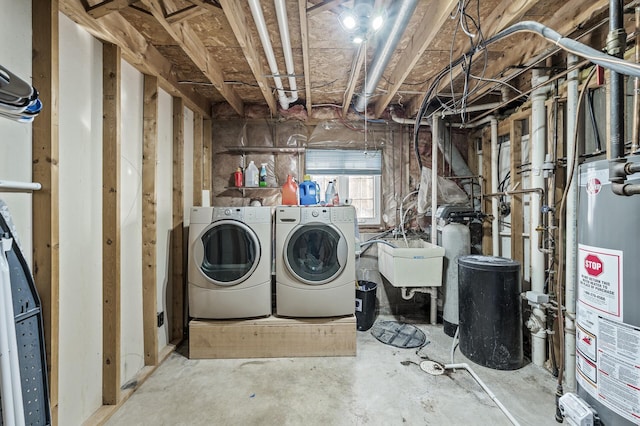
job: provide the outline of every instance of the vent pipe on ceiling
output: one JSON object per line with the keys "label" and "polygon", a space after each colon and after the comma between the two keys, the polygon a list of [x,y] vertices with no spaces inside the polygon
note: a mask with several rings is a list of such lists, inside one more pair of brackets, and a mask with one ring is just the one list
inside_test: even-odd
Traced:
{"label": "vent pipe on ceiling", "polygon": [[268,32],[266,24],[260,3],[260,0],[248,0],[254,21],[256,25],[271,72],[273,76],[281,108],[287,110],[290,104],[298,99],[298,97],[294,74],[293,60],[289,35],[286,9],[284,4],[284,0],[275,0],[276,9],[284,53],[287,70],[289,77],[290,90],[292,93],[292,97],[287,97],[278,68],[278,66]]}
{"label": "vent pipe on ceiling", "polygon": [[382,45],[378,48],[372,61],[370,67],[364,87],[363,94],[359,95],[354,106],[356,111],[361,112],[365,111],[366,99],[370,99],[375,92],[375,90],[389,61],[403,34],[417,6],[418,0],[403,0],[392,3],[395,7],[391,14],[395,13],[396,16]]}

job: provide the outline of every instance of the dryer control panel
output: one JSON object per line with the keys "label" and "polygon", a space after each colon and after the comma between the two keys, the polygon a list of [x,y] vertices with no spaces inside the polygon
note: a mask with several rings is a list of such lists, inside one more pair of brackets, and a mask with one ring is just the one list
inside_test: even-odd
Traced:
{"label": "dryer control panel", "polygon": [[330,212],[331,208],[325,208],[321,207],[319,208],[305,208],[301,209],[301,218],[300,223],[310,223],[314,222],[325,223],[331,223],[331,214]]}

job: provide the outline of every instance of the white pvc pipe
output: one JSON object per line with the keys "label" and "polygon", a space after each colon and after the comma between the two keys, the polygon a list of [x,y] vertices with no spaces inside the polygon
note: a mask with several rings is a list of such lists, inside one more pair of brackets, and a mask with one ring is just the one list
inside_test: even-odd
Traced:
{"label": "white pvc pipe", "polygon": [[448,364],[444,365],[444,370],[465,369],[475,380],[506,416],[512,424],[516,426],[520,426],[519,422],[514,418],[504,405],[500,402],[496,396],[487,386],[480,378],[471,368],[467,363],[458,363],[454,364]]}
{"label": "white pvc pipe", "polygon": [[[10,391],[13,401],[13,408],[14,424],[17,426],[25,426],[23,399],[18,352],[13,305],[9,267],[5,252],[10,250],[13,240],[9,238],[2,238],[2,249],[0,255],[0,283],[4,301],[4,305],[0,305],[5,313],[5,322],[6,338],[8,342],[9,373],[10,383]],[[4,389],[4,385],[5,375],[3,370],[2,374],[3,386],[3,399],[5,394]],[[4,424],[13,424],[8,422]]]}
{"label": "white pvc pipe", "polygon": [[[542,169],[545,157],[546,139],[546,112],[545,103],[548,87],[544,86],[532,91],[532,113],[531,118],[532,122],[531,149],[531,188],[546,188]],[[540,227],[541,194],[533,192],[530,197],[530,265],[531,287],[532,291],[544,294],[545,272],[545,254],[539,250],[540,234],[537,229]],[[546,360],[546,333],[545,329],[546,317],[544,310],[535,307],[532,313],[542,325],[541,329],[532,334],[532,361],[535,365],[543,366]],[[539,69],[533,69],[532,86],[536,87],[548,79]]]}
{"label": "white pvc pipe", "polygon": [[[491,124],[491,193],[498,193],[498,158],[499,154],[498,145],[498,126],[496,117],[491,116],[490,122]],[[491,197],[491,206],[493,219],[492,222],[492,256],[500,256],[500,246],[499,223],[498,197]]]}
{"label": "white pvc pipe", "polygon": [[438,149],[441,124],[442,126],[442,121],[441,117],[437,115],[433,117],[432,134],[432,184],[431,191],[432,189],[431,198],[431,243],[437,246],[437,221],[436,217],[437,203],[437,187],[438,177],[437,173],[438,161]]}
{"label": "white pvc pipe", "polygon": [[279,101],[282,108],[286,110],[292,100],[287,97],[281,80],[277,62],[274,53],[260,3],[260,0],[248,0],[255,23],[260,37],[270,70],[273,75],[274,81],[278,94]]}
{"label": "white pvc pipe", "polygon": [[290,38],[285,0],[274,0],[277,17],[283,50],[291,94],[287,101],[290,103],[295,102],[298,98],[297,85],[296,83],[294,63]]}
{"label": "white pvc pipe", "polygon": [[0,190],[4,190],[4,189],[8,190],[17,191],[32,191],[41,189],[41,184],[34,182],[9,181],[5,180],[0,180]]}
{"label": "white pvc pipe", "polygon": [[[576,347],[575,324],[574,320],[576,308],[575,298],[576,276],[576,256],[577,238],[576,233],[577,225],[578,171],[577,166],[574,171],[572,181],[567,192],[566,207],[565,279],[565,300],[564,305],[566,309],[565,318],[565,355],[564,382],[567,390],[574,390],[576,386]],[[567,116],[566,120],[567,138],[567,170],[570,171],[573,167],[575,158],[574,139],[578,136],[573,134],[577,120],[579,75],[579,71],[575,69],[568,74],[567,89]],[[567,60],[567,68],[573,68],[578,61],[578,57],[568,53]]]}
{"label": "white pvc pipe", "polygon": [[401,295],[404,300],[410,300],[414,297],[415,293],[421,293],[430,294],[431,298],[430,303],[430,324],[436,325],[437,321],[437,300],[438,294],[437,287],[411,287],[413,288],[401,287]]}

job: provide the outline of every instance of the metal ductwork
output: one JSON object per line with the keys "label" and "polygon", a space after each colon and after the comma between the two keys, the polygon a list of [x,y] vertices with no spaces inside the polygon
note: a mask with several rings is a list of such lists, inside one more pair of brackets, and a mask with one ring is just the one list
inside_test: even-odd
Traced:
{"label": "metal ductwork", "polygon": [[366,99],[370,99],[374,93],[383,73],[407,26],[409,21],[413,14],[418,3],[418,0],[402,0],[392,2],[393,8],[391,14],[395,14],[395,18],[389,31],[386,35],[382,44],[377,50],[370,66],[366,81],[364,87],[363,94],[359,95],[355,103],[354,107],[356,111],[361,112],[365,111]]}

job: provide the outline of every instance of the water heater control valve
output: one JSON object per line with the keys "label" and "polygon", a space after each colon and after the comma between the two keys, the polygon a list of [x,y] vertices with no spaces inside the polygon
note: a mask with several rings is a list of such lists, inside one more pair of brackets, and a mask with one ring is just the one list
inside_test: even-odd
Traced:
{"label": "water heater control valve", "polygon": [[560,410],[567,424],[571,426],[596,426],[600,425],[600,421],[595,410],[584,401],[581,397],[574,393],[565,393],[559,400]]}

